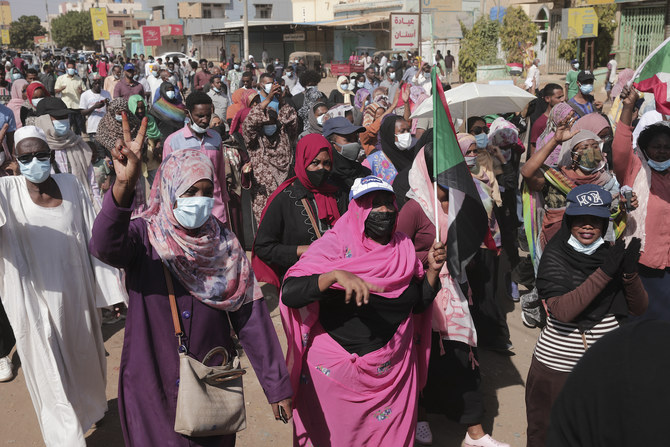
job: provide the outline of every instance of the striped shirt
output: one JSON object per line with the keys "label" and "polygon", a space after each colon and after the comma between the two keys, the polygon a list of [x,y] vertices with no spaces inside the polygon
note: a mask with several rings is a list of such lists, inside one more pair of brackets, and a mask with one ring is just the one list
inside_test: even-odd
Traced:
{"label": "striped shirt", "polygon": [[602,321],[597,324],[591,329],[585,332],[583,338],[576,324],[561,322],[548,313],[546,326],[542,331],[535,348],[534,355],[542,364],[551,369],[562,372],[571,372],[586,350],[584,344],[584,339],[589,347],[607,333],[619,327],[619,323],[614,316],[610,314],[604,317]]}

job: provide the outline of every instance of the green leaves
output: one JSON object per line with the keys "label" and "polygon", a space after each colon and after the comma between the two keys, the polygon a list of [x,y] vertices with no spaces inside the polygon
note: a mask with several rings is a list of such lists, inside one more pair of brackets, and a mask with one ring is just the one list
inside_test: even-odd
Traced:
{"label": "green leaves", "polygon": [[537,41],[538,28],[536,24],[532,22],[526,13],[519,7],[508,7],[505,13],[500,33],[501,45],[502,49],[507,53],[507,63],[523,63],[524,57],[524,48],[526,48],[527,42],[531,42],[533,46]]}
{"label": "green leaves", "polygon": [[93,35],[91,19],[88,11],[81,12],[71,11],[66,14],[59,16],[51,21],[52,33],[52,37],[58,46],[63,47],[65,46],[79,49],[85,46],[92,47],[95,43],[93,39]]}
{"label": "green leaves", "polygon": [[497,45],[499,34],[499,22],[490,20],[488,17],[482,16],[474,23],[473,28],[468,30],[461,21],[461,29],[464,37],[459,51],[459,74],[462,78],[464,82],[472,82],[476,81],[476,73],[477,65],[483,65],[492,64],[497,62]]}
{"label": "green leaves", "polygon": [[10,37],[11,47],[20,49],[27,48],[31,49],[34,48],[34,36],[46,35],[47,31],[40,24],[40,18],[34,15],[28,16],[23,15],[10,24]]}

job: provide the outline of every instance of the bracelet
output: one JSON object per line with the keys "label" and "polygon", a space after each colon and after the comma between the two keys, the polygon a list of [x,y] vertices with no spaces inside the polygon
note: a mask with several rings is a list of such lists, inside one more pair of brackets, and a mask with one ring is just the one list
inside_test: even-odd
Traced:
{"label": "bracelet", "polygon": [[623,273],[622,276],[623,278],[628,280],[629,279],[633,279],[637,274],[637,272],[633,272],[635,273]]}

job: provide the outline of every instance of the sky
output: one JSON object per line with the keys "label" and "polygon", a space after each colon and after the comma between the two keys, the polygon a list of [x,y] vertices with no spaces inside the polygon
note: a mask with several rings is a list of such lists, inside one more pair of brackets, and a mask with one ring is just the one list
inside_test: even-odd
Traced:
{"label": "sky", "polygon": [[[59,4],[64,2],[64,0],[9,0],[13,20],[17,20],[21,15],[37,15],[40,19],[44,21],[46,16],[46,10],[45,3],[48,2],[49,12],[53,14],[57,13]],[[139,0],[135,1],[143,4],[145,3]],[[70,0],[73,1],[77,0]]]}

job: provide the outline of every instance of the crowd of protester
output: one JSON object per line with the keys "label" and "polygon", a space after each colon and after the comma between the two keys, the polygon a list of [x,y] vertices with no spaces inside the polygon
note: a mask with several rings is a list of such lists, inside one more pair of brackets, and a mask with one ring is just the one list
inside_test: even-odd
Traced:
{"label": "crowd of protester", "polygon": [[[633,87],[609,85],[620,111],[614,120],[601,113],[602,104],[592,97],[593,74],[573,61],[566,85],[530,83],[539,96],[527,109],[498,115],[466,116],[455,138],[487,216],[486,236],[461,277],[453,277],[445,262],[450,189],[434,176],[433,118],[411,118],[412,112],[441,87],[449,91],[455,58],[439,54],[433,59],[351,55],[364,69],[339,78],[332,92],[320,91],[321,73],[308,68],[303,60],[221,58],[217,63],[116,56],[58,57],[35,65],[16,57],[0,65],[0,88],[10,93],[0,108],[0,243],[1,249],[0,381],[11,380],[15,372],[9,356],[15,345],[46,445],[85,446],[84,433],[106,413],[106,360],[100,324],[126,320],[117,401],[126,445],[235,445],[235,434],[194,438],[174,432],[180,362],[174,339],[169,295],[175,299],[188,354],[201,361],[213,347],[241,345],[257,374],[276,419],[293,419],[295,446],[436,445],[426,414],[439,413],[463,425],[465,447],[506,447],[484,430],[479,348],[510,356],[514,350],[498,291],[520,304],[525,325],[541,328],[526,381],[527,446],[542,446],[568,416],[561,390],[585,352],[629,319],[669,319],[670,243],[661,220],[670,203],[670,127],[662,114],[637,117],[641,99]],[[289,350],[285,359],[258,282],[276,286]],[[551,423],[552,404],[558,399],[563,409]]]}

